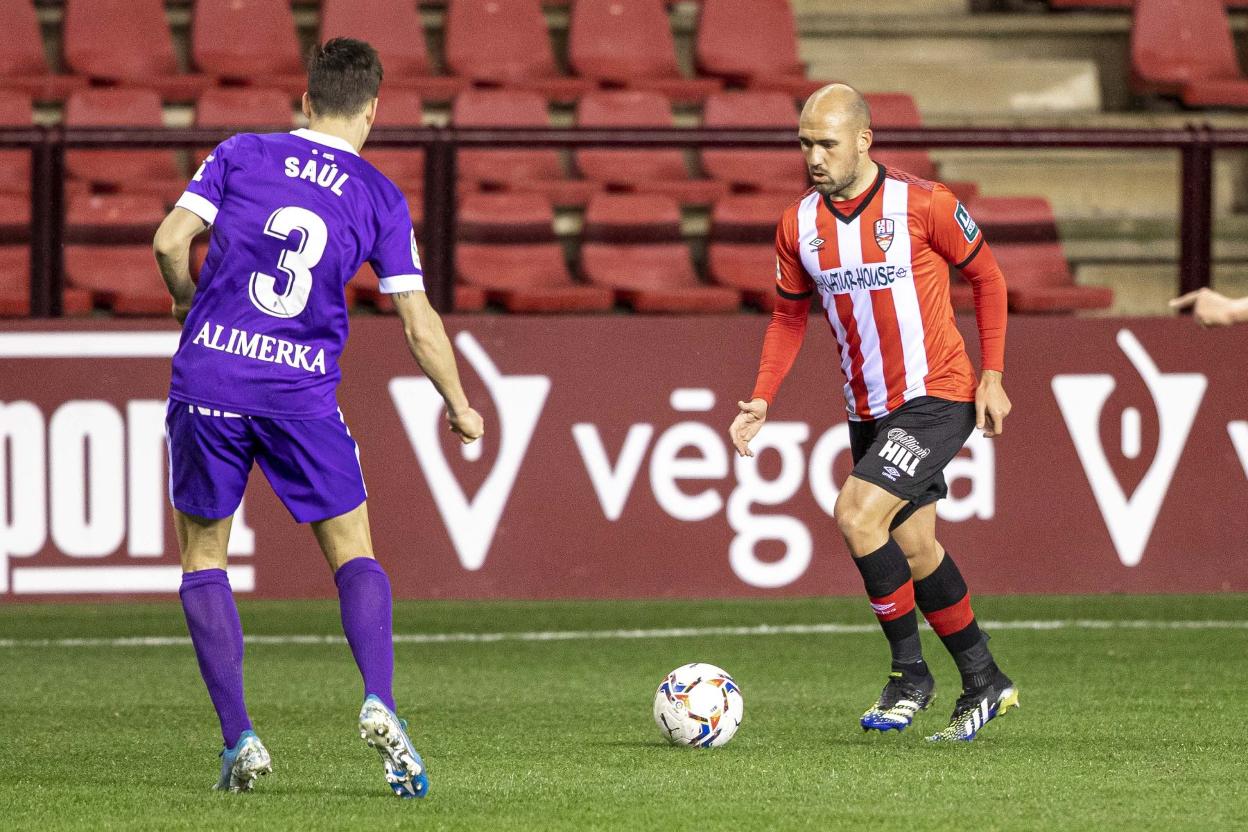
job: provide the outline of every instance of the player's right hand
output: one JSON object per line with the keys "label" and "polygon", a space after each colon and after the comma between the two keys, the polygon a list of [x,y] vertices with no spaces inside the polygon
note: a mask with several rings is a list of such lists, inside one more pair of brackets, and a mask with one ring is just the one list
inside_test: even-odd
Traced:
{"label": "player's right hand", "polygon": [[448,411],[448,420],[450,430],[455,433],[463,444],[470,444],[480,438],[484,432],[484,422],[480,414],[470,407],[456,413]]}
{"label": "player's right hand", "polygon": [[739,455],[743,457],[753,457],[753,453],[748,444],[757,434],[766,420],[768,405],[764,399],[756,398],[748,402],[737,402],[740,411],[732,423],[729,430],[731,440]]}
{"label": "player's right hand", "polygon": [[172,314],[175,319],[180,325],[184,323],[186,318],[189,313],[191,307],[191,303],[181,303],[175,300],[172,305]]}

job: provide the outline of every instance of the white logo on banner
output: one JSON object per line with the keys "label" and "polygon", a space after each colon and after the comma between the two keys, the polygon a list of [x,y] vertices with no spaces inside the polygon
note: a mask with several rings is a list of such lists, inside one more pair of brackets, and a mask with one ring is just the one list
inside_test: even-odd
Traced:
{"label": "white logo on banner", "polygon": [[[1124,329],[1117,334],[1117,342],[1143,380],[1156,406],[1160,435],[1154,459],[1133,494],[1128,498],[1112,469],[1100,439],[1100,421],[1104,405],[1117,385],[1112,374],[1058,375],[1052,381],[1052,388],[1121,562],[1128,567],[1139,565],[1208,384],[1205,376],[1198,373],[1162,373],[1131,331]],[[1124,455],[1132,459],[1140,453],[1140,413],[1129,407],[1123,414],[1122,446]]]}
{"label": "white logo on banner", "polygon": [[[810,425],[799,422],[767,422],[751,445],[756,457],[733,458],[718,417],[714,428],[698,418],[679,421],[657,435],[653,423],[631,424],[613,463],[597,425],[586,421],[572,425],[572,434],[605,517],[612,522],[621,521],[649,453],[649,487],[660,510],[681,522],[702,522],[722,514],[734,534],[728,554],[733,573],[746,585],[768,589],[784,587],[803,577],[813,560],[813,540],[808,519],[767,510],[783,507],[806,486],[820,509],[830,518],[840,491],[832,475],[837,458],[851,453],[848,424],[840,423],[813,437]],[[970,486],[962,496],[952,495],[936,505],[940,518],[955,522],[993,518],[995,502],[995,453],[991,441],[974,432],[965,445],[969,453],[958,456],[944,469],[950,484],[965,478]],[[671,393],[670,408],[681,413],[708,413],[715,407],[715,392],[702,388],[678,388]],[[769,477],[757,465],[764,451],[774,451],[780,460],[779,473]],[[783,545],[781,556],[763,555],[758,549],[762,543]],[[807,455],[806,443],[814,441]]]}
{"label": "white logo on banner", "polygon": [[444,402],[430,380],[423,378],[394,378],[388,386],[406,432],[463,567],[471,571],[482,567],[552,384],[548,376],[503,376],[478,342],[468,332],[461,332],[454,342],[482,380],[496,407],[500,423],[495,431],[472,445],[462,446],[464,458],[471,463],[480,460],[484,441],[499,441],[495,464],[475,496],[469,500],[445,457],[440,440]]}
{"label": "white logo on banner", "polygon": [[[165,554],[166,486],[165,401],[130,400],[123,410],[104,400],[70,400],[58,406],[48,419],[37,405],[27,401],[0,403],[0,594],[81,594],[176,592],[181,579],[181,567],[175,563],[153,562]],[[251,555],[255,549],[254,532],[246,525],[241,504],[235,517],[228,548],[230,555]],[[12,560],[31,560],[50,544],[77,565],[11,565]],[[230,566],[235,591],[254,591],[253,566]],[[124,549],[127,559],[98,563]]]}
{"label": "white logo on banner", "polygon": [[1232,421],[1227,427],[1233,445],[1246,477],[1248,477],[1248,421]]}

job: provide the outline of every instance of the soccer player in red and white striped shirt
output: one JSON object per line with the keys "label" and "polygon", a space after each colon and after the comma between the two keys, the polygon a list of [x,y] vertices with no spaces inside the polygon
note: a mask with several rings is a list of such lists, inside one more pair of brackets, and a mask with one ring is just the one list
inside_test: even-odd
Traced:
{"label": "soccer player in red and white striped shirt", "polygon": [[[762,360],[751,401],[743,402],[729,432],[739,453],[745,456],[802,344],[813,294],[817,292],[837,341],[855,467],[840,493],[834,512],[892,651],[892,670],[879,700],[860,718],[863,730],[902,730],[931,702],[935,682],[922,657],[915,610],[916,603],[955,659],[964,687],[949,726],[929,740],[970,740],[988,720],[1018,704],[1017,687],[996,665],[972,611],[964,579],[935,536],[936,502],[948,493],[943,471],[976,427],[989,437],[999,435],[1011,407],[1002,385],[1006,323],[1005,279],[974,220],[947,187],[878,165],[870,156],[872,137],[869,106],[856,90],[838,83],[821,89],[806,102],[799,124],[799,140],[814,187],[784,212],[776,232],[778,302],[764,340]],[[954,264],[973,285],[982,359],[978,381],[955,322],[949,295],[948,265]]]}

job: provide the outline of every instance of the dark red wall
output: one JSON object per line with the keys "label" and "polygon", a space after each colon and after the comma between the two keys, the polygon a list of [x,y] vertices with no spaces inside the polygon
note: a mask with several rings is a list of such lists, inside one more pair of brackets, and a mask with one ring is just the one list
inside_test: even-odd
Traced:
{"label": "dark red wall", "polygon": [[[467,460],[427,401],[429,393],[393,319],[356,318],[343,364],[342,409],[361,448],[376,549],[402,598],[689,597],[858,593],[860,583],[826,508],[848,469],[848,452],[829,456],[844,432],[839,370],[827,328],[815,327],[771,414],[769,430],[784,450],[761,453],[756,468],[739,469],[725,434],[739,398],[749,394],[766,319],[760,316],[539,318],[451,316],[466,384],[489,429],[479,460]],[[1015,319],[1010,326],[1006,388],[1015,406],[1003,438],[975,441],[958,465],[939,535],[981,593],[1248,591],[1248,384],[1248,331],[1200,331],[1188,320]],[[0,332],[0,430],[8,431],[0,508],[0,564],[6,572],[0,599],[61,597],[57,573],[38,573],[57,593],[17,594],[20,570],[35,567],[176,566],[177,560],[151,415],[167,389],[167,357],[13,357],[41,343],[11,340],[20,332],[137,332],[168,326],[114,322],[10,325]],[[254,593],[266,597],[328,597],[334,588],[308,529],[297,528],[256,471],[244,504],[255,552],[231,557],[231,567],[254,565]],[[608,519],[589,469],[614,482],[619,519]],[[450,497],[440,509],[425,471],[441,464],[451,479],[439,489]],[[619,461],[626,446],[640,462],[629,489]],[[48,349],[97,349],[99,344],[71,335]],[[459,497],[458,549],[443,516]],[[90,589],[91,573],[74,571],[61,588]],[[769,493],[750,488],[750,473],[781,480]],[[113,571],[106,580],[125,595],[128,573]],[[42,443],[43,468],[31,469],[31,442]],[[66,502],[92,476],[99,492]],[[163,553],[144,554],[163,528]],[[1085,440],[1083,464],[1067,420]],[[1091,484],[1097,482],[1106,506],[1103,512]],[[1242,461],[1232,439],[1243,432]],[[83,449],[84,433],[100,447]],[[973,320],[962,329],[974,343]]]}

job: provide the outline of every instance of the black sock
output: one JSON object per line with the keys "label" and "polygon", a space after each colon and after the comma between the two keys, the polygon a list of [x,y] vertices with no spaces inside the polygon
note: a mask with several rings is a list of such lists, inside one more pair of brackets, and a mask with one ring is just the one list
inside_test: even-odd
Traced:
{"label": "black sock", "polygon": [[886,544],[875,551],[854,561],[860,572],[874,612],[889,643],[892,656],[892,668],[911,675],[926,675],[927,669],[923,662],[914,603],[914,585],[911,579],[910,567],[899,545],[890,538]]}
{"label": "black sock", "polygon": [[996,671],[992,656],[987,646],[987,636],[981,632],[973,614],[966,584],[951,556],[946,553],[940,564],[930,575],[914,583],[915,602],[953,657],[961,674],[964,688],[978,687],[989,682]]}

